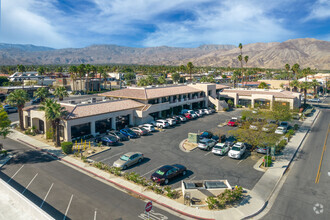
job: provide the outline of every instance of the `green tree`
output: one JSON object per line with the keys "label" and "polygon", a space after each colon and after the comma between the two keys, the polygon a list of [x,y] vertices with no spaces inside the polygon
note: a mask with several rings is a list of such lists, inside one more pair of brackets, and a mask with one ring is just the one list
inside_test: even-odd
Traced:
{"label": "green tree", "polygon": [[186,67],[183,65],[182,65],[179,67],[179,71],[182,73],[184,73],[186,71]]}
{"label": "green tree", "polygon": [[137,85],[141,87],[143,86],[147,86],[148,85],[148,81],[144,78],[140,78],[142,79],[138,80]]}
{"label": "green tree", "polygon": [[131,82],[136,78],[135,73],[131,71],[132,72],[129,72],[125,73],[124,78],[126,82],[126,83]]}
{"label": "green tree", "polygon": [[293,80],[290,84],[291,87],[293,87],[293,89],[296,93],[298,90],[297,88],[299,87],[299,81],[297,80]]}
{"label": "green tree", "polygon": [[6,102],[10,105],[13,106],[17,107],[19,116],[19,121],[20,129],[23,130],[24,130],[23,117],[23,109],[25,105],[26,102],[30,100],[29,99],[27,92],[25,90],[19,89],[21,90],[15,90],[7,96]]}
{"label": "green tree", "polygon": [[152,74],[148,74],[147,78],[146,79],[148,85],[152,85],[156,83],[156,80]]}
{"label": "green tree", "polygon": [[60,129],[59,131],[60,120],[68,113],[64,110],[66,109],[63,107],[53,99],[46,99],[44,103],[41,104],[40,110],[44,111],[46,119],[51,122],[53,130],[55,131],[55,145],[58,147],[60,147]]}
{"label": "green tree", "polygon": [[37,98],[41,98],[40,99],[42,103],[46,98],[50,96],[48,89],[44,87],[40,87],[42,88],[38,88],[37,91],[34,92],[34,96]]}
{"label": "green tree", "polygon": [[287,72],[287,77],[289,81],[289,89],[291,92],[290,85],[290,80],[291,78],[289,74],[290,66],[289,64],[285,64],[285,68]]}
{"label": "green tree", "polygon": [[297,75],[300,68],[299,64],[295,63],[297,64],[295,64],[292,66],[292,70],[295,76],[295,79],[297,79]]}
{"label": "green tree", "polygon": [[45,68],[42,66],[40,66],[40,68],[39,66],[37,70],[38,74],[38,75],[42,77],[41,80],[41,86],[43,86],[44,79],[43,75],[45,74]]}
{"label": "green tree", "polygon": [[233,73],[232,77],[231,78],[232,82],[233,80],[233,87],[235,88],[236,87],[236,83],[239,79],[241,75],[241,71],[237,70],[236,69]]}
{"label": "green tree", "polygon": [[265,112],[266,116],[267,116],[268,113],[268,117],[267,118],[274,120],[283,121],[291,121],[292,117],[292,113],[289,105],[283,105],[283,104],[279,102],[275,102],[274,101],[272,110],[268,112]]}
{"label": "green tree", "polygon": [[86,74],[86,66],[83,64],[81,64],[77,67],[77,71],[79,75],[80,81],[80,86],[81,84],[80,88],[81,92],[83,90],[82,87],[82,81]]}
{"label": "green tree", "polygon": [[157,81],[158,81],[158,84],[162,85],[166,83],[166,78],[164,76],[160,76]]}
{"label": "green tree", "polygon": [[54,94],[55,96],[59,98],[59,101],[61,101],[65,98],[63,97],[68,97],[69,95],[66,88],[64,86],[60,86],[56,88]]}
{"label": "green tree", "polygon": [[75,91],[77,90],[76,85],[77,76],[78,70],[77,66],[70,66],[69,69],[70,77],[72,81],[72,86],[73,84],[72,90]]}
{"label": "green tree", "polygon": [[9,81],[8,77],[2,76],[0,76],[0,86],[3,86],[5,84],[3,83],[8,83]]}
{"label": "green tree", "polygon": [[316,97],[317,93],[317,87],[321,85],[320,84],[316,79],[313,79],[311,83],[312,88],[313,86],[314,93],[314,97]]}
{"label": "green tree", "polygon": [[258,87],[258,88],[265,89],[269,89],[269,85],[267,83],[263,82],[261,82]]}
{"label": "green tree", "polygon": [[193,62],[188,62],[187,65],[187,70],[190,75],[190,79],[192,82],[192,74],[194,66],[192,63]]}
{"label": "green tree", "polygon": [[304,105],[306,105],[306,101],[307,97],[306,98],[307,94],[307,90],[311,88],[311,83],[309,82],[304,81],[304,82],[299,83],[298,87],[304,91]]}
{"label": "green tree", "polygon": [[176,72],[172,74],[171,77],[174,82],[178,82],[180,79],[180,74]]}
{"label": "green tree", "polygon": [[2,105],[0,103],[0,136],[4,137],[2,138],[6,138],[6,137],[10,132],[10,126],[11,122],[6,111],[4,109]]}
{"label": "green tree", "polygon": [[206,76],[202,76],[200,80],[201,83],[204,83],[208,81],[207,77]]}

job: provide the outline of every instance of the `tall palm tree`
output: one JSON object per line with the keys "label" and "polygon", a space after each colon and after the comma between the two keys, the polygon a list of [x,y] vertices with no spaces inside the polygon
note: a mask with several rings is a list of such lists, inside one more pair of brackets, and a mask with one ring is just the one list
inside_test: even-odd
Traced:
{"label": "tall palm tree", "polygon": [[236,87],[236,83],[240,77],[241,76],[241,72],[239,70],[235,70],[233,73],[232,77],[231,78],[232,82],[233,80],[233,87],[235,88]]}
{"label": "tall palm tree", "polygon": [[192,63],[193,62],[188,62],[187,64],[187,68],[188,72],[190,75],[190,79],[192,82],[192,73],[194,66]]}
{"label": "tall palm tree", "polygon": [[295,79],[296,80],[293,80],[290,84],[290,86],[292,86],[294,91],[297,92],[298,90],[297,89],[299,86],[299,81]]}
{"label": "tall palm tree", "polygon": [[[23,65],[17,65],[17,71],[23,73],[26,71],[26,67]],[[22,87],[24,90],[24,79],[22,82]]]}
{"label": "tall palm tree", "polygon": [[[1,137],[6,138],[7,135],[11,132],[10,130],[10,126],[11,122],[6,111],[4,109],[2,105],[0,103],[0,136],[3,136]],[[0,145],[0,151],[2,150]]]}
{"label": "tall palm tree", "polygon": [[38,88],[37,91],[34,92],[34,96],[41,99],[39,100],[42,102],[44,102],[45,99],[50,96],[48,89],[44,88],[46,87],[40,87],[42,88]]}
{"label": "tall palm tree", "polygon": [[15,90],[7,96],[7,97],[6,101],[9,105],[17,107],[19,116],[19,121],[21,131],[22,130],[24,130],[23,117],[23,109],[25,105],[26,102],[30,100],[29,99],[27,92],[25,90],[19,89],[21,90]]}
{"label": "tall palm tree", "polygon": [[91,71],[91,65],[90,64],[86,64],[85,68],[85,72],[86,74],[85,73],[86,79],[86,93],[90,92],[89,91],[89,75]]}
{"label": "tall palm tree", "polygon": [[[93,65],[91,65],[90,70],[91,71],[90,74],[89,74],[92,80],[95,78],[97,72],[97,68]],[[94,84],[92,81],[92,91],[94,91]]]}
{"label": "tall palm tree", "polygon": [[85,75],[86,71],[85,69],[85,65],[84,64],[80,64],[77,68],[77,72],[79,73],[80,83],[80,88],[81,92],[83,90],[82,87],[82,80]]}
{"label": "tall palm tree", "polygon": [[291,78],[289,74],[290,66],[289,64],[285,64],[285,69],[286,69],[289,82],[289,91],[291,91],[290,86],[290,78]]}
{"label": "tall palm tree", "polygon": [[77,78],[77,73],[78,71],[77,66],[70,66],[69,69],[70,76],[72,80],[73,90],[76,91],[76,87],[75,86]]}
{"label": "tall palm tree", "polygon": [[304,105],[306,105],[306,100],[307,96],[306,98],[307,94],[307,89],[310,89],[311,87],[311,83],[305,81],[300,83],[298,84],[300,85],[298,85],[300,89],[302,89],[304,92]]}
{"label": "tall palm tree", "polygon": [[316,79],[313,79],[311,83],[310,83],[313,88],[314,92],[314,97],[316,97],[317,91],[317,87],[321,85],[320,84]]}
{"label": "tall palm tree", "polygon": [[45,70],[43,66],[39,66],[41,67],[38,67],[37,71],[39,76],[41,76],[41,82],[42,80],[41,85],[42,87],[43,85],[44,79],[43,75],[45,74]]}
{"label": "tall palm tree", "polygon": [[67,91],[65,87],[63,86],[59,86],[61,87],[57,87],[54,92],[54,95],[59,98],[59,101],[62,101],[64,97],[68,97],[69,96]]}
{"label": "tall palm tree", "polygon": [[295,63],[297,64],[295,64],[292,66],[292,70],[295,76],[295,79],[297,79],[297,74],[300,68],[299,64]]}
{"label": "tall palm tree", "polygon": [[54,132],[55,130],[55,144],[58,148],[60,145],[60,133],[59,129],[60,121],[67,113],[65,110],[65,108],[63,107],[53,99],[46,99],[44,103],[41,104],[40,110],[41,110],[45,111],[45,116],[47,120],[51,122],[53,130]]}

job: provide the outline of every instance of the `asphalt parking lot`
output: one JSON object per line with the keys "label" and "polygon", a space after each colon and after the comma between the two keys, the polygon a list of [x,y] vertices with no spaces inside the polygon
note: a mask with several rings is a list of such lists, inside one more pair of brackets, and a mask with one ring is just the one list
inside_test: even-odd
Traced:
{"label": "asphalt parking lot", "polygon": [[254,169],[253,165],[257,162],[258,158],[250,157],[247,152],[242,160],[238,160],[232,159],[227,156],[218,156],[214,155],[209,151],[204,151],[196,149],[188,153],[180,150],[179,147],[180,142],[186,138],[189,132],[200,132],[207,130],[221,129],[225,133],[234,128],[226,126],[219,128],[216,126],[229,120],[231,117],[240,115],[240,109],[235,111],[216,113],[202,117],[196,120],[191,120],[172,128],[166,129],[162,132],[157,132],[147,136],[143,136],[137,139],[132,139],[118,146],[113,146],[111,150],[105,152],[91,157],[90,159],[112,165],[114,161],[118,159],[124,153],[133,151],[143,153],[145,157],[144,161],[127,169],[128,172],[136,172],[148,179],[153,172],[163,165],[181,164],[187,167],[188,171],[186,176],[178,178],[168,184],[175,188],[181,187],[180,181],[184,179],[189,180],[204,180],[227,179],[231,185],[238,185],[251,190],[264,173]]}

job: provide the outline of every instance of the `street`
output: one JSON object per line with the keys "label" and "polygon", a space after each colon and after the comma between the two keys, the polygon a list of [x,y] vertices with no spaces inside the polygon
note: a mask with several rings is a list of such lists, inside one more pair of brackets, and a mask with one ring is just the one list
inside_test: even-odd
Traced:
{"label": "street", "polygon": [[[300,153],[296,156],[295,161],[287,173],[287,177],[270,211],[263,219],[330,219],[330,164],[330,150],[330,143],[328,135],[329,131],[330,113],[329,109],[321,108],[321,112],[312,129],[306,138]],[[321,162],[322,152],[324,151],[322,160]]]}
{"label": "street", "polygon": [[[64,215],[68,219],[146,219],[147,217],[144,213],[144,208],[147,201],[139,199],[111,186],[105,181],[96,179],[64,164],[39,151],[34,150],[22,144],[8,138],[1,140],[7,150],[14,155],[13,159],[0,169],[0,177],[14,187],[17,191],[21,193],[56,219],[64,219]],[[151,215],[152,219],[181,219],[174,215],[159,208],[154,204],[153,210]]]}

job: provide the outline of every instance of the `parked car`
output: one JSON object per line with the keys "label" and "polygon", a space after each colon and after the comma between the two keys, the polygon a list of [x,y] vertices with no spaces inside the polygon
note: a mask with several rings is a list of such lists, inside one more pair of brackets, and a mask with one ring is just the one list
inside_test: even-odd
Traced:
{"label": "parked car", "polygon": [[249,127],[249,129],[254,130],[259,130],[260,123],[258,122],[252,122]]}
{"label": "parked car", "polygon": [[281,127],[286,127],[284,128],[289,129],[289,125],[290,126],[288,122],[284,121],[283,121],[278,125]]}
{"label": "parked car", "polygon": [[213,147],[212,152],[213,154],[220,155],[224,155],[229,151],[230,147],[225,143],[218,143]]}
{"label": "parked car", "polygon": [[274,130],[275,128],[276,130],[276,124],[267,124],[262,127],[262,131],[266,132],[270,132]]}
{"label": "parked car", "polygon": [[160,128],[165,128],[169,127],[169,123],[165,120],[161,119],[157,120],[156,119],[155,125]]}
{"label": "parked car", "polygon": [[149,131],[142,127],[134,127],[132,128],[130,129],[141,136],[144,136],[149,134]]}
{"label": "parked car", "polygon": [[176,124],[180,124],[182,122],[179,116],[175,116],[171,117],[176,121]]}
{"label": "parked car", "polygon": [[258,153],[267,154],[267,152],[270,153],[270,148],[265,146],[257,146],[256,149],[257,154]]}
{"label": "parked car", "polygon": [[210,113],[211,114],[215,112],[215,109],[211,108],[208,108],[208,109]]}
{"label": "parked car", "polygon": [[99,143],[100,142],[104,145],[108,146],[113,145],[114,145],[118,144],[118,140],[115,136],[109,135],[108,135],[101,137],[97,137],[95,141]]}
{"label": "parked car", "polygon": [[212,112],[212,111],[208,109],[204,108],[206,109],[202,109],[204,113],[208,115],[213,113]]}
{"label": "parked car", "polygon": [[192,110],[188,110],[188,113],[192,115],[190,116],[194,119],[195,119],[199,116]]}
{"label": "parked car", "polygon": [[157,170],[151,175],[151,180],[157,183],[166,185],[170,182],[169,181],[175,178],[180,175],[185,176],[187,171],[186,167],[182,165],[178,164],[173,164],[175,165],[166,165],[161,167]]}
{"label": "parked car", "polygon": [[143,124],[142,127],[150,132],[155,132],[156,131],[155,127],[151,124]]}
{"label": "parked car", "polygon": [[212,139],[208,139],[204,138],[203,140],[202,138],[199,142],[197,147],[200,149],[209,151],[210,150],[214,147],[217,142],[218,141],[216,141]]}
{"label": "parked car", "polygon": [[230,126],[234,127],[237,126],[237,121],[234,119],[232,119],[228,121],[227,125]]}
{"label": "parked car", "polygon": [[9,113],[14,113],[18,111],[17,107],[15,107],[8,105],[4,105],[3,107],[6,112]]}
{"label": "parked car", "polygon": [[175,126],[176,124],[176,119],[171,118],[167,118],[166,120],[170,126]]}
{"label": "parked car", "polygon": [[286,133],[287,132],[287,128],[285,127],[280,126],[278,127],[277,128],[275,131],[276,134],[282,134],[282,135]]}
{"label": "parked car", "polygon": [[188,119],[190,120],[193,119],[192,115],[189,113],[185,113],[185,115],[184,116]]}
{"label": "parked car", "polygon": [[187,118],[183,115],[178,115],[177,118],[178,116],[181,121],[182,122],[186,122],[187,120]]}
{"label": "parked car", "polygon": [[128,136],[125,135],[118,131],[111,131],[107,133],[110,135],[115,136],[118,140],[122,141],[126,141],[129,140]]}
{"label": "parked car", "polygon": [[40,98],[36,98],[32,100],[31,103],[32,104],[37,104],[41,102],[41,99]]}
{"label": "parked car", "polygon": [[201,115],[203,115],[201,116],[205,115],[205,111],[204,113],[203,109],[198,109],[194,111],[197,112]]}
{"label": "parked car", "polygon": [[138,152],[130,152],[123,155],[117,160],[113,163],[113,166],[116,167],[120,168],[124,170],[128,168],[128,167],[133,165],[137,163],[141,163],[143,161],[144,157],[144,155],[142,153]]}
{"label": "parked car", "polygon": [[322,101],[318,98],[312,98],[314,99],[310,99],[307,101],[314,102],[320,103]]}
{"label": "parked car", "polygon": [[137,133],[128,128],[123,128],[125,129],[121,129],[120,132],[124,135],[130,138],[138,138],[139,136]]}
{"label": "parked car", "polygon": [[216,141],[220,140],[219,139],[219,137],[215,135],[211,132],[207,131],[205,131],[201,133],[199,137],[200,137],[200,139],[206,138],[207,139],[212,139]]}
{"label": "parked car", "polygon": [[237,159],[241,159],[244,154],[246,150],[246,148],[245,144],[241,142],[238,142],[232,146],[228,153],[228,156],[231,158]]}

